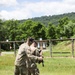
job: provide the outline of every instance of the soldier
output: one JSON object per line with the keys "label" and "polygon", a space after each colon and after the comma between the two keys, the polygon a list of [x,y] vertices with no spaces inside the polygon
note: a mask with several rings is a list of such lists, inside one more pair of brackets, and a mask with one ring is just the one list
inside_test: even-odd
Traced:
{"label": "soldier", "polygon": [[21,44],[18,51],[15,61],[15,70],[14,75],[28,75],[28,63],[29,59],[38,60],[38,57],[34,56],[31,54],[30,45],[33,43],[34,39],[32,38],[28,38],[26,43]]}
{"label": "soldier", "polygon": [[27,50],[31,48],[29,47],[33,41],[35,39],[31,38],[28,38],[26,43],[21,44],[18,51],[15,62],[15,71],[14,75],[21,75],[19,74],[24,75],[28,75],[27,64],[27,58],[28,60],[27,54]]}
{"label": "soldier", "polygon": [[[34,61],[36,60],[30,59],[29,62],[29,70],[28,75],[32,75],[30,74],[35,75],[39,75],[39,69],[37,68],[37,64],[36,63],[41,60]],[[37,48],[37,42],[35,40],[31,45],[31,47],[30,45],[32,55],[34,55],[38,57],[39,56],[41,56],[38,49]],[[35,52],[36,52],[36,53],[35,54]],[[42,58],[42,60],[43,60],[43,59]]]}

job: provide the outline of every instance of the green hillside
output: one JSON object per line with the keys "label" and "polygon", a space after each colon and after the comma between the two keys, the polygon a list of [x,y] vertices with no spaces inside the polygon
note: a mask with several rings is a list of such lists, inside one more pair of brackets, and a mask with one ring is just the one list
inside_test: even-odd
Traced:
{"label": "green hillside", "polygon": [[[73,56],[72,51],[72,40],[68,40],[70,41],[60,41],[57,45],[53,45],[52,43],[52,57],[72,57]],[[48,47],[46,52],[43,52],[44,56],[48,56],[47,57],[51,56],[50,53],[50,47]],[[74,48],[75,46],[75,40],[74,42]],[[75,53],[74,51],[74,55],[75,57]]]}
{"label": "green hillside", "polygon": [[[57,25],[59,20],[60,19],[65,17],[68,17],[69,19],[71,19],[71,20],[75,20],[75,12],[72,12],[72,13],[65,13],[65,14],[60,14],[60,15],[53,15],[51,16],[49,15],[49,16],[34,17],[34,18],[29,19],[29,20],[37,21],[43,23],[43,24],[48,25],[49,22],[53,23],[54,24]],[[25,21],[25,20],[21,20],[21,22]],[[28,20],[28,19],[27,20]]]}

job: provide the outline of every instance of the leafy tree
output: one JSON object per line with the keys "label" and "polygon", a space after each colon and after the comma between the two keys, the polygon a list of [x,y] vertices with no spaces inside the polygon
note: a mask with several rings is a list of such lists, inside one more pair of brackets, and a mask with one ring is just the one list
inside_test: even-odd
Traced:
{"label": "leafy tree", "polygon": [[50,22],[47,28],[47,32],[46,35],[48,39],[55,39],[56,37],[56,30],[55,26],[51,23]]}
{"label": "leafy tree", "polygon": [[65,35],[64,30],[64,26],[67,25],[69,21],[68,17],[65,17],[59,20],[59,24],[56,29],[56,32],[57,38],[64,37]]}
{"label": "leafy tree", "polygon": [[28,20],[18,26],[18,32],[19,36],[18,34],[17,39],[22,40],[23,39],[27,39],[30,35],[31,37],[33,33],[32,32],[32,27],[34,24],[34,22],[30,20]]}
{"label": "leafy tree", "polygon": [[74,33],[75,27],[75,23],[74,23],[71,21],[70,20],[68,24],[64,26],[64,33],[67,38],[69,38],[74,35],[75,31]]}
{"label": "leafy tree", "polygon": [[4,26],[4,21],[0,19],[0,41],[4,41],[5,40],[6,30]]}
{"label": "leafy tree", "polygon": [[17,34],[16,30],[17,32],[17,28],[18,22],[17,20],[8,20],[4,22],[4,27],[6,31],[6,34],[5,39],[8,39],[12,41],[13,40],[15,40]]}
{"label": "leafy tree", "polygon": [[60,32],[61,30],[59,26],[57,26],[56,29],[56,37],[57,39],[61,37],[61,33]]}
{"label": "leafy tree", "polygon": [[32,34],[33,32],[32,36],[36,39],[43,38],[41,39],[46,39],[46,27],[42,24],[38,22],[36,24],[35,22],[33,26],[32,27]]}
{"label": "leafy tree", "polygon": [[59,20],[59,24],[62,28],[64,24],[65,25],[68,24],[69,20],[69,18],[67,17],[63,17],[65,18],[62,18]]}
{"label": "leafy tree", "polygon": [[25,21],[24,23],[19,25],[18,29],[19,29],[20,36],[17,36],[21,38],[19,39],[23,39],[26,38],[30,36],[35,38],[36,39],[40,38],[40,37],[44,39],[45,39],[45,26],[38,22],[34,22],[30,20]]}

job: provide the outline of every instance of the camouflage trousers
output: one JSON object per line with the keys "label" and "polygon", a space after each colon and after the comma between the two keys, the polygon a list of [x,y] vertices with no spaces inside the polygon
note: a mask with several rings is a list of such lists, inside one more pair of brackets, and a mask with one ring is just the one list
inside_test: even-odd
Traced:
{"label": "camouflage trousers", "polygon": [[28,68],[27,70],[26,66],[22,65],[24,66],[15,66],[15,70],[14,75],[28,75]]}
{"label": "camouflage trousers", "polygon": [[34,63],[32,63],[30,67],[28,69],[28,75],[39,75],[39,69],[38,69],[36,64]]}

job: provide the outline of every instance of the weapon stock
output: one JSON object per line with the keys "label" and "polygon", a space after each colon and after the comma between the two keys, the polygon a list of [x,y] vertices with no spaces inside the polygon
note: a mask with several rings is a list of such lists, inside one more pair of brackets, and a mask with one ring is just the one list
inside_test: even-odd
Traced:
{"label": "weapon stock", "polygon": [[39,64],[42,63],[43,68],[44,66],[44,60],[38,62]]}

